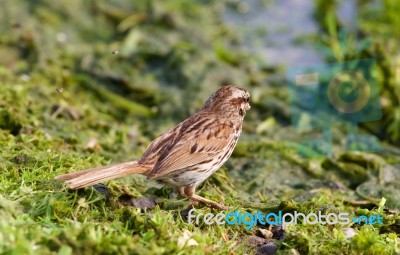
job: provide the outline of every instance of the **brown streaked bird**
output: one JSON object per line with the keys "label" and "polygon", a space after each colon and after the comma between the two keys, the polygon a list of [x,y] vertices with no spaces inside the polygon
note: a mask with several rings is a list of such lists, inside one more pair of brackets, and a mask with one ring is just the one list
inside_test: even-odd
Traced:
{"label": "brown streaked bird", "polygon": [[141,174],[146,175],[148,179],[155,180],[176,187],[179,194],[195,202],[199,202],[218,209],[223,209],[223,206],[215,202],[195,194],[196,187],[218,170],[231,155],[241,133],[243,120],[246,112],[250,107],[249,101],[250,97],[249,92],[242,88],[234,86],[225,86],[218,89],[205,103],[201,110],[166,132],[158,136],[149,146],[140,160],[79,171],[57,176],[56,179],[65,180],[69,188],[76,189],[93,185],[101,182],[118,178],[133,174]]}

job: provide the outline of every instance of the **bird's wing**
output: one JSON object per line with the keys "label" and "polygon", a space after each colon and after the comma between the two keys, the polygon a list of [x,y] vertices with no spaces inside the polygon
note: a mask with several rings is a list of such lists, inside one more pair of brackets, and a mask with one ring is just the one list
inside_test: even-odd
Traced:
{"label": "bird's wing", "polygon": [[234,128],[233,124],[223,123],[214,119],[206,118],[203,116],[196,116],[199,118],[195,118],[190,121],[188,120],[183,123],[174,142],[164,147],[164,148],[154,167],[148,176],[148,178],[155,178],[171,174],[175,171],[202,163],[206,163],[214,159],[214,157],[228,146],[230,145],[234,135]]}
{"label": "bird's wing", "polygon": [[183,121],[176,126],[165,132],[161,134],[150,143],[142,157],[139,161],[141,164],[154,166],[162,153],[165,149],[173,144],[177,138],[179,131],[184,123]]}

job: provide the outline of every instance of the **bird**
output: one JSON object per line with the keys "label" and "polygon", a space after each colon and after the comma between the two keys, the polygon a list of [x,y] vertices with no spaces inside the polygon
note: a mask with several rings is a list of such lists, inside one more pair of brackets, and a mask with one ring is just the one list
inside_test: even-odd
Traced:
{"label": "bird", "polygon": [[98,183],[135,174],[141,174],[146,176],[148,180],[153,180],[176,188],[180,195],[189,199],[194,203],[201,203],[216,209],[226,209],[226,207],[216,202],[195,194],[196,188],[207,179],[225,163],[231,155],[238,141],[246,113],[250,108],[250,95],[248,91],[240,87],[230,85],[220,87],[207,100],[199,111],[167,131],[161,134],[151,142],[142,156],[139,160],[126,162],[63,174],[56,177],[56,179],[65,181],[69,189],[77,189],[94,185]]}

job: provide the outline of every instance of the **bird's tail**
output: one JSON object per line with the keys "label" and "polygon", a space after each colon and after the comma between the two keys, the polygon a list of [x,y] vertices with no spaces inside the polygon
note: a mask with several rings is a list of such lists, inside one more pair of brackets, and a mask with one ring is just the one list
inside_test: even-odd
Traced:
{"label": "bird's tail", "polygon": [[56,179],[66,181],[68,187],[72,189],[76,189],[84,187],[93,185],[101,182],[118,178],[133,174],[139,174],[146,173],[150,168],[141,165],[136,161],[129,162],[100,167],[79,171],[74,172],[57,176]]}

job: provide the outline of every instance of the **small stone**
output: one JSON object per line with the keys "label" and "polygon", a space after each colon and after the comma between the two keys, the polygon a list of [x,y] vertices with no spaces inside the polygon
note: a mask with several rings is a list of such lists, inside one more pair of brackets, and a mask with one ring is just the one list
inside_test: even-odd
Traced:
{"label": "small stone", "polygon": [[63,43],[67,41],[67,35],[65,33],[61,32],[57,34],[56,37],[57,41],[61,43]]}
{"label": "small stone", "polygon": [[93,137],[91,137],[87,143],[86,142],[85,149],[87,149],[92,150],[100,148],[100,146],[97,139]]}
{"label": "small stone", "polygon": [[260,246],[269,242],[270,241],[266,239],[261,237],[256,236],[252,235],[254,236],[250,236],[250,237],[247,241],[247,245],[250,246]]}
{"label": "small stone", "polygon": [[65,109],[67,113],[73,120],[77,120],[80,119],[81,115],[77,109],[70,107],[69,107]]}
{"label": "small stone", "polygon": [[177,243],[179,247],[184,248],[182,247],[194,246],[198,246],[198,242],[192,238],[192,233],[188,230],[184,230],[183,234],[178,239],[178,243]]}
{"label": "small stone", "polygon": [[267,243],[268,244],[263,245],[257,249],[256,254],[259,255],[272,255],[276,254],[276,247],[275,243],[271,242]]}
{"label": "small stone", "polygon": [[127,135],[129,139],[134,140],[138,139],[138,138],[140,134],[137,126],[131,126],[133,127],[129,129],[131,130],[129,130]]}
{"label": "small stone", "polygon": [[285,238],[286,234],[285,236],[285,231],[283,227],[280,225],[276,225],[278,226],[274,226],[272,230],[273,235],[273,239],[281,240]]}
{"label": "small stone", "polygon": [[273,233],[270,231],[266,229],[259,229],[259,231],[264,238],[269,239],[273,237]]}
{"label": "small stone", "polygon": [[103,184],[97,184],[93,185],[94,190],[95,189],[102,194],[108,197],[109,195],[110,197],[111,193],[108,188],[108,187]]}
{"label": "small stone", "polygon": [[345,235],[346,239],[350,239],[356,235],[357,234],[355,230],[352,228],[343,228],[342,230]]}
{"label": "small stone", "polygon": [[138,198],[133,200],[132,203],[134,207],[143,208],[152,209],[156,207],[155,199],[153,198],[148,198],[142,197],[144,198]]}
{"label": "small stone", "polygon": [[28,74],[22,74],[20,77],[21,80],[25,82],[29,81],[31,78]]}
{"label": "small stone", "polygon": [[186,221],[187,223],[188,221],[188,217],[190,209],[191,210],[195,208],[192,206],[190,206],[186,208],[179,211],[179,213],[182,219]]}

